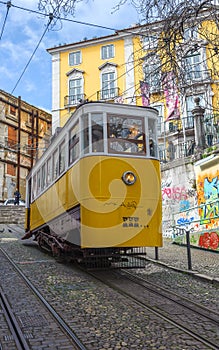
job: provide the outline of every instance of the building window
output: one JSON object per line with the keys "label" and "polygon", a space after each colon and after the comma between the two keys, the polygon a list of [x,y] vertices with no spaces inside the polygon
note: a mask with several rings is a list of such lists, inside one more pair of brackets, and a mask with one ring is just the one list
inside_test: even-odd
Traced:
{"label": "building window", "polygon": [[150,92],[159,91],[161,88],[161,77],[160,64],[157,62],[152,62],[148,61],[144,64],[143,68],[144,76],[144,80],[149,86],[149,88]]}
{"label": "building window", "polygon": [[114,45],[112,44],[110,45],[102,46],[101,49],[101,58],[104,59],[109,59],[114,57]]}
{"label": "building window", "polygon": [[7,164],[7,174],[12,176],[16,176],[16,167],[12,164]]}
{"label": "building window", "polygon": [[186,28],[184,31],[183,36],[184,40],[186,40],[197,39],[198,35],[198,32],[196,27],[191,27],[193,28]]}
{"label": "building window", "polygon": [[10,112],[9,113],[14,116],[16,116],[16,108],[14,106],[10,106]]}
{"label": "building window", "polygon": [[198,52],[197,54],[192,54],[188,56],[184,59],[185,75],[185,80],[187,81],[200,80],[203,78],[203,74],[201,62],[201,56]]}
{"label": "building window", "polygon": [[143,36],[143,46],[144,50],[156,48],[158,44],[158,35],[156,34],[152,35],[147,35]]}
{"label": "building window", "polygon": [[72,66],[81,64],[81,51],[76,51],[69,54],[69,65]]}
{"label": "building window", "polygon": [[102,74],[102,89],[101,98],[103,99],[107,99],[114,98],[116,95],[117,90],[115,84],[115,72],[108,72]]}
{"label": "building window", "polygon": [[77,78],[79,79],[73,79],[69,80],[69,104],[77,104],[82,98],[83,100],[83,82],[82,78]]}
{"label": "building window", "polygon": [[15,128],[11,126],[8,126],[8,131],[7,146],[11,148],[15,148],[15,147],[17,144],[17,132]]}
{"label": "building window", "polygon": [[70,131],[69,134],[69,165],[72,164],[75,160],[79,158],[79,123],[77,122]]}

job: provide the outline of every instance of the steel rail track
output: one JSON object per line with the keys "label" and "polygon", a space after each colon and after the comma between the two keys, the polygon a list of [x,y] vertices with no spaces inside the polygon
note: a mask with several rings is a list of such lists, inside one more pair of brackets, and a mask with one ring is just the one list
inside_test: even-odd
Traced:
{"label": "steel rail track", "polygon": [[219,314],[217,311],[211,310],[208,308],[193,301],[166,288],[160,286],[151,282],[150,282],[142,277],[134,275],[131,272],[123,270],[121,273],[125,275],[129,279],[135,282],[149,291],[160,296],[162,296],[171,301],[192,311],[194,311],[198,314],[202,316],[219,325]]}
{"label": "steel rail track", "polygon": [[25,337],[14,315],[6,296],[5,296],[3,291],[1,287],[0,288],[0,303],[6,320],[10,330],[13,336],[13,339],[16,345],[17,349],[18,350],[30,350],[30,348],[26,341]]}
{"label": "steel rail track", "polygon": [[[53,317],[60,326],[67,334],[71,340],[75,343],[79,350],[87,350],[87,349],[81,342],[74,332],[72,330],[59,315],[47,301],[41,294],[39,291],[30,281],[13,261],[7,253],[1,248],[0,249],[1,251],[7,259],[12,265],[13,267],[16,271],[22,278],[28,286],[34,293],[46,308],[52,315]],[[16,321],[15,324],[15,328],[20,335],[21,332],[18,325]],[[31,349],[28,347],[26,348],[24,347],[18,349],[26,350]],[[14,316],[12,318],[15,320]]]}
{"label": "steel rail track", "polygon": [[[141,301],[136,299],[133,295],[124,288],[122,286],[118,286],[115,282],[115,284],[111,281],[107,280],[106,273],[106,271],[102,273],[99,269],[98,271],[87,271],[88,274],[95,278],[125,297],[126,299],[128,298],[136,304],[140,306],[151,313],[157,316],[161,319],[167,322],[182,331],[186,334],[190,336],[197,341],[208,347],[206,349],[218,350],[218,343],[217,345],[213,342],[200,335],[195,332],[193,332],[190,328],[178,323],[174,320],[167,316],[164,316],[162,312],[157,311],[151,306]],[[117,275],[117,280],[120,280],[118,279],[119,273],[121,277],[122,276],[119,271],[116,271]],[[157,294],[159,294],[158,291]]]}

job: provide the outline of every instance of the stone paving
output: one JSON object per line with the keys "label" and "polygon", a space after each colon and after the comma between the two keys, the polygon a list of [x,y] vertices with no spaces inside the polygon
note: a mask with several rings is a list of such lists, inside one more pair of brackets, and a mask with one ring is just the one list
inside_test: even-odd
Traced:
{"label": "stone paving", "polygon": [[[200,276],[203,275],[203,277],[211,279],[219,279],[219,253],[207,250],[196,248],[191,248],[191,254],[192,270],[195,274],[196,271]],[[183,245],[173,244],[171,240],[172,239],[164,238],[163,247],[158,249],[158,261],[162,263],[166,264],[180,270],[188,271],[187,247]],[[147,248],[147,258],[154,260],[155,258],[155,248]]]}
{"label": "stone paving", "polygon": [[[81,339],[86,340],[87,348],[93,350],[110,350],[149,349],[187,350],[207,349],[203,347],[197,347],[189,337],[185,337],[172,327],[162,323],[150,315],[143,315],[140,307],[131,308],[123,297],[118,295],[111,290],[94,281],[68,266],[53,263],[53,259],[32,246],[31,240],[21,242],[19,238],[23,236],[23,227],[16,225],[0,225],[0,244],[4,245],[28,277],[33,277],[36,284],[48,297],[54,308],[58,309],[63,318],[69,319],[73,328],[81,335]],[[147,248],[147,256],[149,260],[145,268],[138,272],[147,275],[150,280],[186,294],[210,308],[218,307],[218,290],[215,283],[206,283],[206,279],[194,282],[192,275],[178,272],[177,269],[187,272],[186,247],[171,244],[171,240],[165,239],[163,248],[159,249],[159,264],[154,264],[154,248]],[[218,278],[218,254],[207,251],[192,249],[192,262],[193,268],[205,277]],[[165,264],[173,266],[177,270],[168,270]]]}

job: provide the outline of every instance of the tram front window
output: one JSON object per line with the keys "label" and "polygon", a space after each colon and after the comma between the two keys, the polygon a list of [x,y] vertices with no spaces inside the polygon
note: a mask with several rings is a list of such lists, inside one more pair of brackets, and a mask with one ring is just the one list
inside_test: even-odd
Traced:
{"label": "tram front window", "polygon": [[117,116],[110,115],[108,118],[108,147],[110,153],[128,153],[141,155],[145,155],[146,150],[145,145],[145,141],[144,122],[143,118],[138,118],[122,116]]}

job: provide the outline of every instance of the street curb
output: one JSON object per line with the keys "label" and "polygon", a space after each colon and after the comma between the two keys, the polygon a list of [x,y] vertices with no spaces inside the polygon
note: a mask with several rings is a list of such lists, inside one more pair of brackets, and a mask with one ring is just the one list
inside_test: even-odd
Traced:
{"label": "street curb", "polygon": [[197,271],[190,270],[186,270],[169,265],[167,263],[160,261],[147,257],[146,256],[145,260],[149,261],[155,264],[158,264],[164,267],[166,267],[170,269],[175,271],[193,276],[198,279],[200,279],[208,283],[214,284],[215,285],[219,285],[219,278],[211,277],[204,274],[202,274]]}

